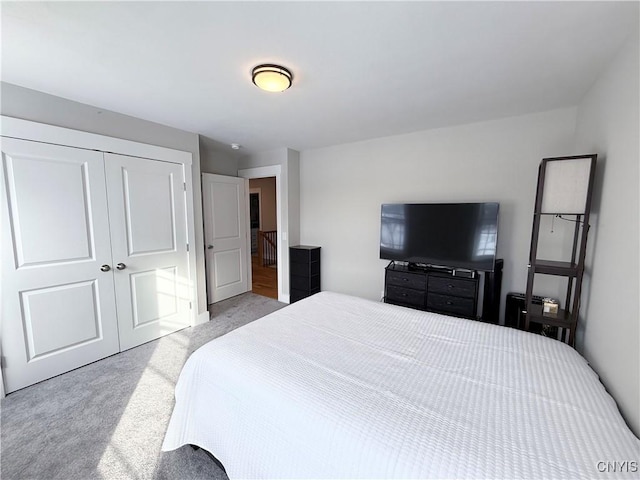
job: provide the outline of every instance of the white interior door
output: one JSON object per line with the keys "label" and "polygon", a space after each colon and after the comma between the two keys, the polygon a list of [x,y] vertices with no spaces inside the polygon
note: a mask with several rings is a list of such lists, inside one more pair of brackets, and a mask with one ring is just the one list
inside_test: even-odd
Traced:
{"label": "white interior door", "polygon": [[189,280],[184,170],[181,164],[172,163],[111,154],[105,154],[115,285],[121,351],[130,348],[186,327],[190,325],[190,284]]}
{"label": "white interior door", "polygon": [[203,174],[203,204],[207,273],[207,284],[209,303],[214,303],[245,292],[249,291],[248,272],[248,262],[249,246],[247,234],[247,217],[246,180],[242,178],[208,174]]}
{"label": "white interior door", "polygon": [[119,351],[114,294],[114,278],[111,272],[111,250],[104,173],[103,153],[28,141],[3,138],[2,143],[2,224],[2,273],[1,277],[2,317],[1,337],[6,389],[7,393],[105,357]]}

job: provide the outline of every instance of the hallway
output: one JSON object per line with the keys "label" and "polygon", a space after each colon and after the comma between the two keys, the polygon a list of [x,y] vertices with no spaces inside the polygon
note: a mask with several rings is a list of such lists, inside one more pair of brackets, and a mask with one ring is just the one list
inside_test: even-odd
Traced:
{"label": "hallway", "polygon": [[266,267],[261,265],[258,259],[258,256],[252,256],[252,292],[259,295],[276,299],[278,298],[277,280],[277,268],[273,267]]}

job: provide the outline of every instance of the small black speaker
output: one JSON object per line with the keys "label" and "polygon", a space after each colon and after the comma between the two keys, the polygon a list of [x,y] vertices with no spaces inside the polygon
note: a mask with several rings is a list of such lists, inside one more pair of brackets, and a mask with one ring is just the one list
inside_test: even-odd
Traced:
{"label": "small black speaker", "polygon": [[[526,309],[526,295],[523,293],[509,292],[506,297],[505,318],[505,326],[521,329],[524,329],[524,315],[523,313]],[[531,302],[534,304],[542,305],[543,301],[542,302],[543,297],[534,295]]]}

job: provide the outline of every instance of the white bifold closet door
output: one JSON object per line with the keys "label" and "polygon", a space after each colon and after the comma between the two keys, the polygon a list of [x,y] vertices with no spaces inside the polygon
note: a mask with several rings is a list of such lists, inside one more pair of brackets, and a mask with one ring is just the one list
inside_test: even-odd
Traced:
{"label": "white bifold closet door", "polygon": [[116,295],[120,346],[121,350],[128,349],[190,325],[189,313],[190,295],[186,227],[186,216],[183,165],[112,154],[105,154],[107,188]]}
{"label": "white bifold closet door", "polygon": [[2,138],[3,193],[2,224],[2,339],[3,371],[6,391],[10,392],[140,344],[189,325],[189,311],[184,181],[183,165],[22,140]]}

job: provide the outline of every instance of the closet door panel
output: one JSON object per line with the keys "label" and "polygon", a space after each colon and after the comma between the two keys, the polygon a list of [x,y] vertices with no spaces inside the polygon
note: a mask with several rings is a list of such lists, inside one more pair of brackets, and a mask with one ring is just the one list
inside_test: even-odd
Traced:
{"label": "closet door panel", "polygon": [[190,325],[190,296],[186,226],[186,203],[184,187],[184,170],[182,165],[172,163],[105,153],[113,255],[120,339],[121,350],[136,346]]}
{"label": "closet door panel", "polygon": [[2,145],[2,315],[2,351],[6,361],[4,372],[7,391],[12,391],[110,355],[119,350],[113,279],[111,272],[101,272],[102,265],[111,265],[111,255],[103,153],[35,142],[3,138]]}

